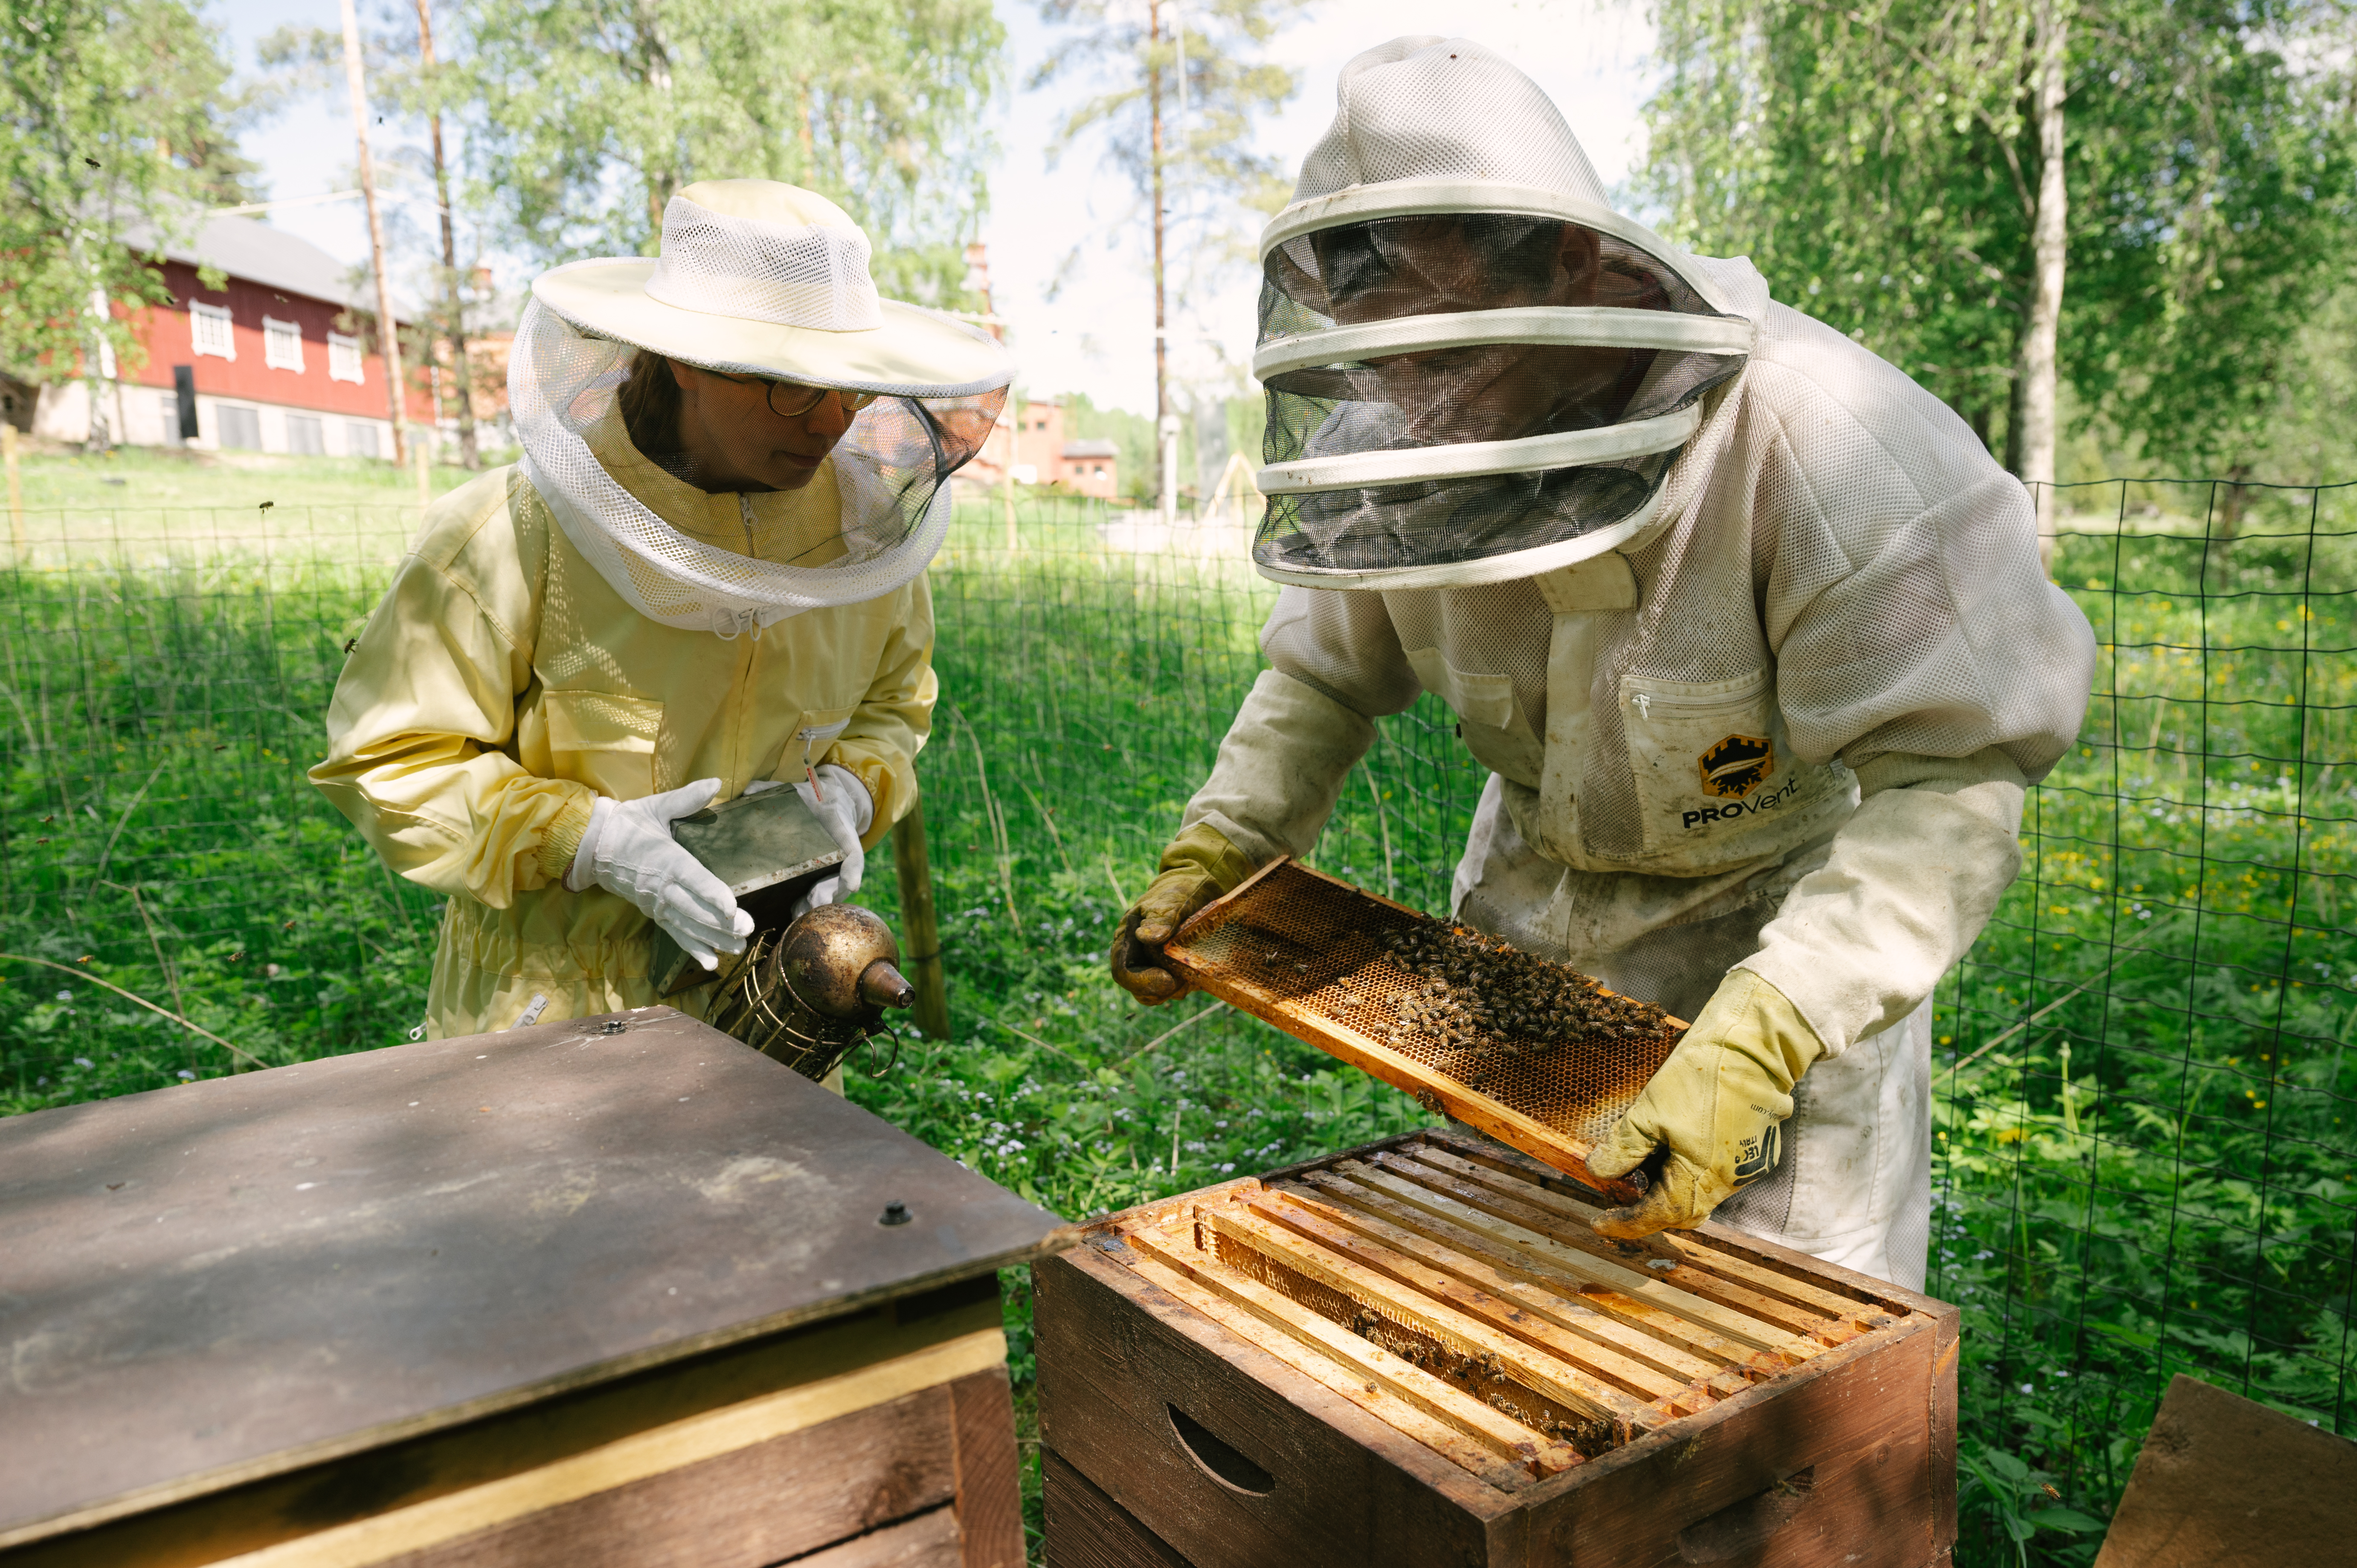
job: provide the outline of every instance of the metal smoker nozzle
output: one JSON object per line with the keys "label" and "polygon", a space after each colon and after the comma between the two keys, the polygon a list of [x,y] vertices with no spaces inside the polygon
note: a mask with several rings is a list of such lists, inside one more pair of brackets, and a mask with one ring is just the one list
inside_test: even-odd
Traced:
{"label": "metal smoker nozzle", "polygon": [[888,926],[870,910],[838,903],[812,909],[790,923],[780,941],[780,959],[794,993],[814,1011],[836,1018],[857,1018],[883,1008],[904,1008],[914,1004],[914,990],[896,968],[900,951]]}
{"label": "metal smoker nozzle", "polygon": [[862,973],[858,993],[872,1006],[894,1010],[910,1008],[916,1000],[913,987],[889,961],[878,958]]}

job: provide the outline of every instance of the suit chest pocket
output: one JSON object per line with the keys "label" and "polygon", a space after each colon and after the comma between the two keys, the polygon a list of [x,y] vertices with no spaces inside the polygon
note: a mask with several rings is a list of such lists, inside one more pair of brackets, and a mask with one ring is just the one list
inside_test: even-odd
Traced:
{"label": "suit chest pocket", "polygon": [[1544,757],[1539,740],[1514,698],[1511,678],[1502,674],[1466,672],[1454,668],[1437,647],[1406,651],[1405,656],[1426,689],[1440,697],[1459,718],[1459,732],[1469,752],[1485,767],[1524,784],[1535,786]]}
{"label": "suit chest pocket", "polygon": [[541,697],[554,777],[585,784],[618,800],[639,799],[654,792],[657,744],[661,735],[664,704],[651,700],[581,691],[545,691]]}
{"label": "suit chest pocket", "polygon": [[1834,789],[1831,769],[1803,763],[1793,756],[1775,695],[1771,671],[1763,669],[1745,677],[1716,682],[1688,682],[1634,676],[1623,677],[1622,714],[1647,853],[1658,868],[1674,874],[1682,866],[1706,867],[1762,853],[1788,836]]}

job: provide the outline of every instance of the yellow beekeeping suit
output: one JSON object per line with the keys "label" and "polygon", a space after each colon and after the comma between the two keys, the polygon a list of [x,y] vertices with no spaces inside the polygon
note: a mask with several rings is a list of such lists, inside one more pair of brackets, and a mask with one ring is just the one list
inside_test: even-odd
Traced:
{"label": "yellow beekeeping suit", "polygon": [[[648,1004],[651,921],[625,899],[600,887],[571,893],[562,884],[598,794],[627,800],[717,776],[726,800],[758,779],[798,779],[808,763],[836,762],[859,777],[876,804],[867,843],[878,842],[916,800],[914,768],[936,700],[931,600],[923,576],[871,602],[810,610],[733,639],[662,625],[639,614],[578,554],[520,471],[502,467],[443,498],[349,658],[328,714],[329,755],[309,775],[401,876],[448,897],[428,995],[427,1031],[436,1038],[507,1027],[540,995],[542,1022]],[[831,463],[800,491],[742,495],[698,491],[641,456],[611,413],[586,436],[608,471],[672,527],[710,544],[772,561],[819,566],[840,553],[840,501]],[[695,1012],[708,993],[701,987],[670,1000]]]}

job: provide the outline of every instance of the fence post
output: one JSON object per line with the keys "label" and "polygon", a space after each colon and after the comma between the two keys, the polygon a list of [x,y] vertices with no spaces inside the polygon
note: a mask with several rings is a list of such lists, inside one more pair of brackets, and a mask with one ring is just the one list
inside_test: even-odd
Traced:
{"label": "fence post", "polygon": [[945,1039],[950,1035],[945,980],[929,867],[920,799],[892,829],[893,854],[898,880],[905,950],[903,970],[916,993],[916,1024],[928,1038]]}
{"label": "fence post", "polygon": [[11,423],[0,422],[0,456],[4,458],[14,558],[21,563],[24,550],[23,520],[16,427]]}

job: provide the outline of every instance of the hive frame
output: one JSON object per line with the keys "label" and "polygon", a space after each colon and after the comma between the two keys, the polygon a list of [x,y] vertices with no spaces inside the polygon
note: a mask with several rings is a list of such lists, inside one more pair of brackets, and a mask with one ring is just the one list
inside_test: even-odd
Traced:
{"label": "hive frame", "polygon": [[1112,1215],[1090,1226],[1086,1243],[1174,1299],[1493,1487],[1513,1493],[1616,1450],[1683,1417],[1705,1412],[1856,1340],[1912,1331],[1937,1305],[1838,1269],[1795,1270],[1786,1259],[1715,1224],[1647,1244],[1616,1244],[1593,1233],[1594,1195],[1565,1190],[1539,1165],[1458,1132],[1426,1131]]}
{"label": "hive frame", "polygon": [[1388,927],[1430,917],[1281,856],[1189,919],[1164,948],[1170,966],[1200,989],[1411,1094],[1428,1109],[1466,1123],[1624,1203],[1642,1196],[1641,1185],[1593,1176],[1586,1162],[1596,1143],[1667,1056],[1686,1022],[1671,1017],[1662,1038],[1613,1047],[1608,1058],[1581,1047],[1555,1047],[1539,1071],[1551,1079],[1533,1083],[1531,1072],[1499,1096],[1475,1088],[1447,1069],[1448,1051],[1434,1046],[1419,1055],[1386,1043],[1368,1030],[1411,979],[1381,948],[1377,936]]}

